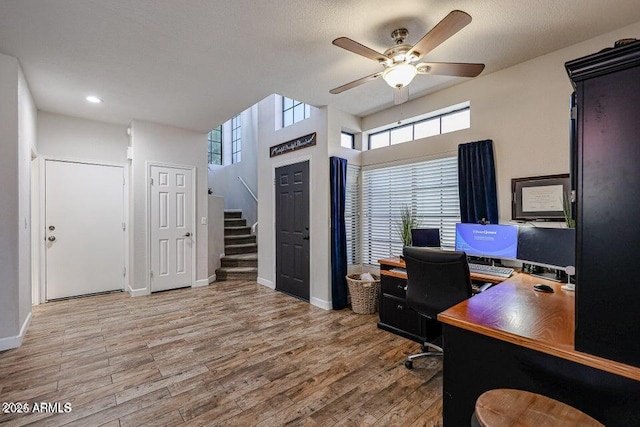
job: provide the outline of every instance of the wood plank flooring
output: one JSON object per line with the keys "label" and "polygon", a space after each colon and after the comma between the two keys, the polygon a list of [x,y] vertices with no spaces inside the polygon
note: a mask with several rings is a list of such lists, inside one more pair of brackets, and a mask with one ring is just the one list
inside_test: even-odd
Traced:
{"label": "wood plank flooring", "polygon": [[0,402],[27,402],[31,407],[38,402],[71,404],[71,411],[58,413],[0,414],[0,422],[5,425],[74,426],[245,426],[318,425],[441,426],[442,375],[441,360],[433,358],[416,361],[414,371],[409,371],[403,365],[405,355],[419,351],[419,345],[376,328],[377,315],[356,315],[349,310],[325,311],[252,282],[227,281],[202,288],[177,290],[132,299],[126,292],[44,304],[34,308],[32,322],[21,348],[0,353]]}

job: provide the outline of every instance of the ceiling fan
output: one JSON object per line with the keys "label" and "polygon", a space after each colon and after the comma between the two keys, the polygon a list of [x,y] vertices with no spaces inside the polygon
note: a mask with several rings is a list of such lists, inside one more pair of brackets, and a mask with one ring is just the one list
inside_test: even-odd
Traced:
{"label": "ceiling fan", "polygon": [[471,16],[461,10],[453,10],[413,46],[404,43],[408,35],[408,30],[404,28],[397,29],[390,34],[396,45],[388,49],[383,54],[378,52],[346,37],[336,38],[332,43],[337,46],[372,60],[376,61],[382,65],[383,70],[335,88],[329,91],[333,94],[338,94],[381,77],[394,89],[394,100],[396,104],[402,103],[408,99],[407,86],[417,74],[427,74],[466,77],[475,77],[483,71],[485,65],[477,63],[428,62],[418,63],[416,62],[463,28],[471,22]]}

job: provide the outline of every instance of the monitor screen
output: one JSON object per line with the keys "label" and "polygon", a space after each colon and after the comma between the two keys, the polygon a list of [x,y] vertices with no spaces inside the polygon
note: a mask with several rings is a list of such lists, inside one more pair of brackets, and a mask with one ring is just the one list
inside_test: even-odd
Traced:
{"label": "monitor screen", "polygon": [[458,223],[456,226],[456,240],[455,247],[456,251],[463,251],[472,256],[476,256],[509,259],[516,259],[517,251],[518,227],[515,225],[497,225],[493,224],[485,225],[478,224]]}
{"label": "monitor screen", "polygon": [[412,246],[421,247],[440,247],[440,230],[437,228],[423,228],[421,229],[411,229]]}
{"label": "monitor screen", "polygon": [[517,258],[523,261],[563,268],[567,266],[575,266],[575,229],[559,228],[550,228],[528,227],[520,226],[518,232],[518,243]]}

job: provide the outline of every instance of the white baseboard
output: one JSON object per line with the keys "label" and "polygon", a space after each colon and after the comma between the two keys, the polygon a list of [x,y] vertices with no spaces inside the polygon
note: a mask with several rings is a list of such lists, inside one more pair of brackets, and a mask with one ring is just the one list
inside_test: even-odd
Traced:
{"label": "white baseboard", "polygon": [[325,310],[332,310],[332,303],[328,301],[323,300],[313,297],[310,298],[310,303],[314,306],[321,308]]}
{"label": "white baseboard", "polygon": [[141,296],[150,295],[150,291],[146,288],[142,288],[134,289],[129,286],[131,285],[127,285],[128,291],[132,297],[136,297]]}
{"label": "white baseboard", "polygon": [[0,351],[16,348],[20,347],[22,343],[23,339],[30,324],[32,316],[31,311],[25,320],[22,325],[20,330],[19,335],[5,338],[0,338]]}
{"label": "white baseboard", "polygon": [[275,285],[272,281],[259,277],[257,279],[257,283],[269,288],[275,290]]}
{"label": "white baseboard", "polygon": [[213,276],[209,276],[208,281],[209,285],[210,284],[216,281],[216,274],[211,275]]}
{"label": "white baseboard", "polygon": [[209,284],[210,283],[208,278],[206,279],[202,279],[196,280],[195,284],[193,286],[194,288],[208,286]]}

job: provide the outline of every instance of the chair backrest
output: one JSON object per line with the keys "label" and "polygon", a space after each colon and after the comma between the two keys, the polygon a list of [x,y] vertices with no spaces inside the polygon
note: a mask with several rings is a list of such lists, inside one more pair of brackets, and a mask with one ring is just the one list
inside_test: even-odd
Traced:
{"label": "chair backrest", "polygon": [[406,295],[407,305],[422,315],[435,319],[437,314],[467,299],[472,295],[469,269],[465,252],[444,251],[431,248],[405,247],[403,251],[408,279]]}
{"label": "chair backrest", "polygon": [[435,247],[439,248],[441,243],[440,240],[440,232],[439,228],[421,228],[417,229],[411,229],[412,246],[419,247]]}

